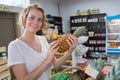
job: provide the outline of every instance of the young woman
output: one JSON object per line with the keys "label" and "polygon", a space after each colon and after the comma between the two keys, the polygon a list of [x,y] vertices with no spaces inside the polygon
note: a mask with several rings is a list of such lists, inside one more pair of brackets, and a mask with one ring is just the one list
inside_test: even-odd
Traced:
{"label": "young woman", "polygon": [[49,44],[45,38],[46,37],[41,36],[37,36],[36,33],[39,30],[45,28],[46,21],[45,14],[44,10],[43,9],[39,4],[34,3],[28,6],[28,7],[24,9],[20,17],[21,17],[22,24],[24,28],[24,31],[22,35],[18,38],[13,41],[11,41],[8,47],[8,67],[9,65],[12,69],[17,79],[18,80],[50,80],[51,71],[51,67],[53,66],[56,68],[60,67],[60,66],[63,62],[69,58],[72,52],[76,46],[77,44],[77,39],[75,36],[71,35],[70,34],[69,38],[67,42],[68,42],[70,47],[68,51],[67,51],[65,55],[58,59],[54,56],[55,53],[58,49],[59,48],[57,42],[55,41]]}

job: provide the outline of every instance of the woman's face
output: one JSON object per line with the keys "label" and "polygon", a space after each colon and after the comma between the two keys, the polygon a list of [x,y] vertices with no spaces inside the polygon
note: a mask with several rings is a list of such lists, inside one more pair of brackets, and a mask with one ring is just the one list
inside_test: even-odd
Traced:
{"label": "woman's face", "polygon": [[31,11],[29,12],[27,17],[26,20],[26,25],[25,29],[31,32],[36,33],[41,27],[43,19],[43,15],[41,11],[36,9],[31,9],[33,10],[29,10]]}

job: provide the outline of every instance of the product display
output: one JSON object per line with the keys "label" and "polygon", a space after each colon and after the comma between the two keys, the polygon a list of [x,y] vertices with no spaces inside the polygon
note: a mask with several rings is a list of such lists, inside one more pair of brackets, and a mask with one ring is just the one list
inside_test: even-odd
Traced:
{"label": "product display", "polygon": [[[106,61],[104,59],[100,58],[99,59],[95,59],[92,64],[90,64],[86,67],[87,68],[83,70],[82,67],[78,66],[75,66],[69,67],[60,72],[56,73],[58,75],[54,76],[54,79],[52,80],[120,80],[119,74],[120,76],[120,69],[119,71],[120,67],[120,59],[118,59],[117,63],[114,65],[109,64],[111,63],[106,63]],[[108,69],[106,69],[104,68],[108,66],[112,68]],[[76,71],[70,72],[68,71],[72,70],[74,69]],[[94,79],[93,76],[94,76],[96,75],[96,76]],[[86,71],[89,70],[88,72]],[[96,70],[97,72],[94,71]],[[64,78],[63,76],[64,74]]]}
{"label": "product display", "polygon": [[87,46],[89,46],[89,49],[86,55],[86,58],[90,59],[102,57],[106,59],[106,49],[105,51],[106,47],[105,49],[106,45],[105,47],[106,42],[105,44],[106,40],[106,23],[105,19],[106,13],[100,13],[98,14],[94,14],[84,15],[74,16],[70,16],[70,29],[72,34],[76,29],[78,29],[80,27],[86,27],[87,29],[87,35],[89,38],[85,44]]}
{"label": "product display", "polygon": [[6,47],[2,46],[4,47],[0,47],[0,80],[11,80],[11,75],[9,67],[7,65],[7,56]]}

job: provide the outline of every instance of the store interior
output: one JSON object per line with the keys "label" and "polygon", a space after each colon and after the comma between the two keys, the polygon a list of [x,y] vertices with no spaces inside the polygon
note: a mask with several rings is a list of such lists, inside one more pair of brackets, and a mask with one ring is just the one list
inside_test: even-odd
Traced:
{"label": "store interior", "polygon": [[[56,69],[53,68],[51,74],[52,79],[50,80],[120,80],[120,77],[118,77],[120,74],[120,19],[119,0],[114,0],[116,1],[110,0],[58,0],[26,0],[26,2],[29,1],[26,5],[30,3],[40,3],[43,7],[44,8],[48,24],[46,30],[49,32],[47,33],[41,30],[36,33],[36,35],[45,36],[49,44],[52,40],[56,40],[58,36],[64,36],[68,34],[73,34],[76,30],[78,31],[80,27],[81,29],[81,36],[77,37],[78,39],[78,45],[73,52],[69,59],[66,61],[64,63],[60,68]],[[0,80],[16,80],[16,79],[13,72],[7,65],[7,51],[9,43],[19,37],[20,37],[24,30],[23,27],[19,26],[18,21],[19,14],[20,14],[24,7],[21,7],[3,4],[0,3],[0,26],[1,24],[0,31]],[[64,52],[56,52],[55,57],[59,58],[65,54]],[[75,78],[74,74],[81,77],[81,79],[72,79],[72,75]],[[67,74],[69,78],[64,78]],[[87,79],[90,77],[92,79]],[[65,74],[65,72],[69,72],[67,73]],[[113,76],[115,77],[117,78],[113,78]],[[96,71],[97,68],[97,73]]]}

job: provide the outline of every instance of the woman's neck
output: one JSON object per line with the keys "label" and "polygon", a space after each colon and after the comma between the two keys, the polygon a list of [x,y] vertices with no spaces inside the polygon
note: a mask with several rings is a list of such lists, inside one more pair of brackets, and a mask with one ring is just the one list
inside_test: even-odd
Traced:
{"label": "woman's neck", "polygon": [[25,32],[21,35],[20,39],[23,40],[24,40],[28,42],[34,41],[36,39],[36,35],[35,34],[28,31],[23,31]]}

